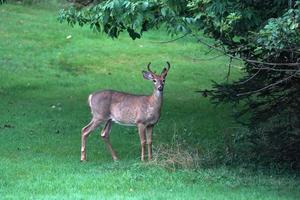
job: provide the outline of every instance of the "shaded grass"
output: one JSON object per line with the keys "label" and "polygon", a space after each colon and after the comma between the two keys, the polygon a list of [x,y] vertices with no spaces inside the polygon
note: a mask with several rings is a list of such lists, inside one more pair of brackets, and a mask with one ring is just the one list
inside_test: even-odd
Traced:
{"label": "shaded grass", "polygon": [[[141,72],[150,60],[156,71],[160,71],[167,60],[173,65],[167,79],[162,117],[155,129],[153,141],[155,146],[164,143],[169,144],[173,135],[178,134],[188,144],[204,151],[222,146],[223,130],[228,127],[236,125],[230,116],[231,110],[229,106],[215,107],[207,100],[193,91],[211,87],[211,80],[223,81],[227,72],[227,59],[223,57],[211,60],[204,60],[217,55],[213,52],[206,55],[207,49],[188,38],[173,43],[161,44],[155,42],[169,40],[162,30],[145,33],[143,40],[131,41],[124,33],[119,40],[111,40],[100,34],[93,33],[86,28],[69,27],[56,21],[57,12],[49,9],[7,4],[0,7],[0,155],[0,190],[1,198],[16,199],[124,199],[128,198],[133,199],[296,199],[300,196],[299,178],[290,174],[280,175],[273,173],[252,172],[244,169],[232,169],[224,168],[169,171],[159,167],[139,162],[139,140],[135,129],[113,125],[111,140],[121,160],[117,163],[113,163],[99,136],[99,130],[89,137],[87,148],[88,163],[79,163],[80,145],[80,130],[90,119],[87,103],[87,97],[90,92],[101,89],[109,88],[136,93],[150,93],[152,89],[150,83],[142,79]],[[232,78],[237,77],[239,73],[237,69],[233,71]],[[205,58],[199,60],[193,58]],[[71,39],[66,38],[71,35]]]}

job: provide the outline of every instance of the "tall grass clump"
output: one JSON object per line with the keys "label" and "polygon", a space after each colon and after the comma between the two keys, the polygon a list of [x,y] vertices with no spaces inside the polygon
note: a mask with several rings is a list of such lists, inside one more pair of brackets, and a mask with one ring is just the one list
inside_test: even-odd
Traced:
{"label": "tall grass clump", "polygon": [[184,141],[179,139],[178,135],[174,134],[170,143],[166,144],[158,144],[158,145],[154,147],[153,155],[153,159],[150,163],[155,165],[160,166],[169,170],[174,171],[177,169],[192,169],[197,168],[200,166],[201,158],[201,152],[199,149],[190,147]]}
{"label": "tall grass clump", "polygon": [[219,131],[219,138],[214,138],[214,142],[208,139],[208,135],[200,134],[204,131],[201,129],[194,129],[174,122],[170,131],[170,140],[154,145],[153,154],[153,159],[151,162],[151,164],[157,165],[172,171],[179,169],[202,169],[213,168],[226,165],[233,165],[233,142],[234,144],[232,132],[242,127],[228,127],[223,129]]}

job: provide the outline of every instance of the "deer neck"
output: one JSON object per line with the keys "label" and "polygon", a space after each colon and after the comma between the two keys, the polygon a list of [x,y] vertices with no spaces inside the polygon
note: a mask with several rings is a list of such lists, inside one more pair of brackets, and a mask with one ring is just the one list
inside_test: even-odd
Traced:
{"label": "deer neck", "polygon": [[162,106],[163,96],[163,92],[157,91],[159,90],[154,89],[154,90],[151,96],[150,95],[150,100],[152,103],[154,108],[155,106],[156,108],[156,109],[160,110],[161,104]]}

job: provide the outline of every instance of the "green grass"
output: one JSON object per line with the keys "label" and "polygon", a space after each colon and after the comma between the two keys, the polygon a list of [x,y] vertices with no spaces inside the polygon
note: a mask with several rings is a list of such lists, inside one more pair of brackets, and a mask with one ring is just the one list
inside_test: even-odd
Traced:
{"label": "green grass", "polygon": [[[99,129],[88,138],[87,151],[88,162],[80,164],[80,129],[90,121],[90,112],[87,105],[87,95],[96,90],[110,88],[135,93],[151,93],[152,88],[151,83],[143,80],[141,73],[146,67],[147,62],[151,61],[155,70],[159,72],[168,60],[172,66],[166,82],[164,106],[161,119],[155,128],[153,137],[154,147],[164,143],[169,144],[174,135],[178,135],[193,147],[208,151],[214,148],[221,148],[224,129],[237,126],[230,116],[232,111],[229,106],[214,107],[208,100],[193,91],[211,87],[211,80],[224,81],[227,71],[227,59],[223,57],[209,60],[215,53],[206,54],[207,49],[188,38],[171,43],[161,44],[156,42],[170,40],[161,30],[145,33],[143,39],[134,41],[130,40],[125,33],[117,40],[112,40],[103,35],[95,33],[86,28],[71,28],[65,24],[59,24],[56,19],[57,11],[52,9],[7,4],[0,6],[0,199],[217,199],[298,199],[300,195],[299,177],[292,174],[283,174],[279,175],[274,172],[261,172],[238,168],[217,167],[188,170],[181,169],[170,171],[161,167],[139,161],[139,140],[136,129],[114,125],[111,134],[111,141],[120,158],[120,162],[113,162],[103,143],[99,138]],[[232,78],[237,77],[239,73],[237,68],[233,71]],[[70,34],[72,39],[66,39]]]}

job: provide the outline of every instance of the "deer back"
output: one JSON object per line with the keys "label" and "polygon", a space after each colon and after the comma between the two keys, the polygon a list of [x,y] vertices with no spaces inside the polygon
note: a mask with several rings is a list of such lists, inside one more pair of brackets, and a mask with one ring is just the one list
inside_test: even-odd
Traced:
{"label": "deer back", "polygon": [[125,125],[135,125],[141,123],[147,125],[154,124],[159,120],[162,101],[161,97],[148,96],[142,95],[136,95],[110,90],[105,90],[103,91],[97,92],[91,95],[90,102],[90,106],[94,117],[100,120],[107,119],[105,120],[111,119],[116,122]]}

